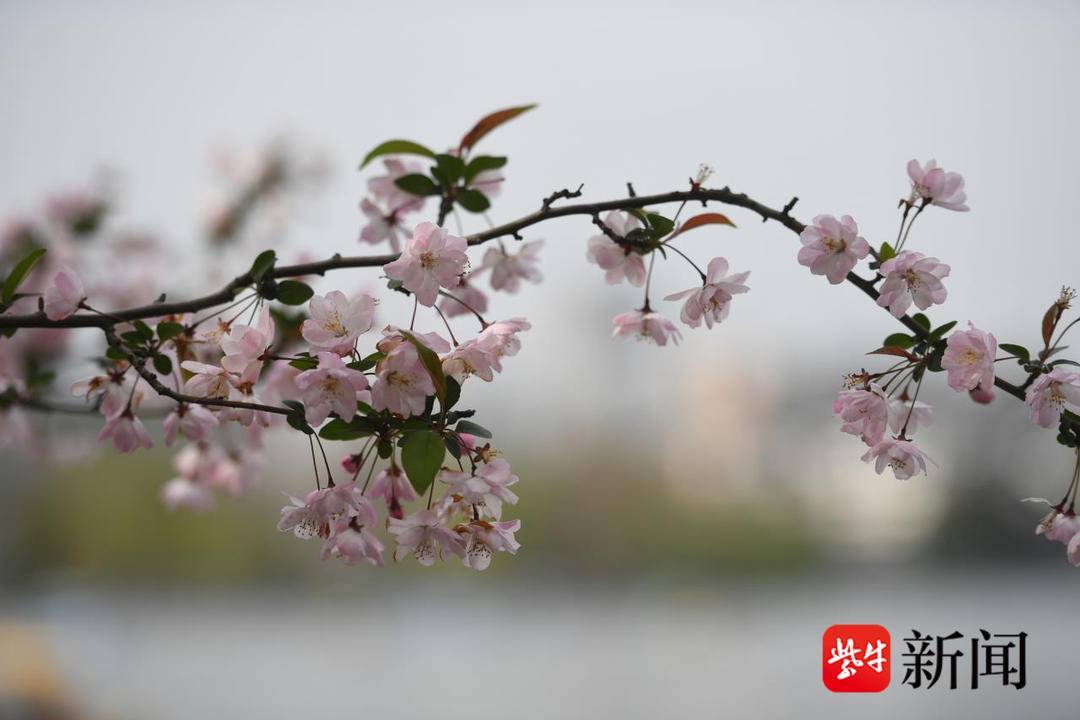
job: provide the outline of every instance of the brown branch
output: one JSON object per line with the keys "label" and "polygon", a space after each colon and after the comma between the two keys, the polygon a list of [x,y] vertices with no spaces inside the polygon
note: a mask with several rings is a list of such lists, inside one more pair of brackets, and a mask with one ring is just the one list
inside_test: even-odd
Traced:
{"label": "brown branch", "polygon": [[[596,220],[605,211],[630,209],[678,202],[713,201],[750,210],[766,221],[774,220],[798,235],[807,227],[789,214],[798,198],[794,198],[780,210],[762,204],[725,186],[720,189],[695,188],[645,196],[636,196],[593,203],[582,203],[553,207],[554,199],[575,195],[562,190],[545,199],[540,210],[508,223],[467,236],[468,245],[475,246],[504,236],[516,236],[523,229],[552,219],[576,215],[589,215]],[[49,321],[42,312],[23,315],[0,315],[0,329],[36,327],[53,328],[97,327],[105,329],[108,338],[113,322],[154,318],[166,315],[196,312],[232,301],[238,292],[252,284],[251,275],[245,274],[237,277],[222,289],[212,294],[186,301],[154,304],[110,313],[109,317],[91,314],[78,314],[61,321]],[[347,268],[380,267],[397,258],[397,254],[361,256],[342,256],[338,254],[325,260],[277,267],[271,272],[274,279],[323,274],[329,271]],[[143,367],[133,362],[140,373],[155,390],[178,401],[267,411],[282,414],[290,414],[286,408],[207,398],[197,398],[180,394],[167,388]],[[873,282],[850,272],[846,279],[874,300],[879,297]],[[928,330],[906,314],[897,320],[918,337],[926,339]],[[994,385],[1022,401],[1025,396],[1022,388],[997,377]]]}
{"label": "brown branch", "polygon": [[104,327],[103,331],[110,346],[118,350],[146,383],[160,395],[183,403],[261,411],[277,414],[290,415],[293,411],[285,407],[207,397],[192,396],[177,392],[160,382],[157,376],[145,367],[145,360],[128,351],[117,336],[113,327],[109,325]]}

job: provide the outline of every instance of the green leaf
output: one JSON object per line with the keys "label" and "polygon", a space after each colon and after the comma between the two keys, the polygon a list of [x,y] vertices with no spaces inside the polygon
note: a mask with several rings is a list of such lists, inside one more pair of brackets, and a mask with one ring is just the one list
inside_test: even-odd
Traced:
{"label": "green leaf", "polygon": [[134,331],[143,342],[148,342],[152,340],[154,336],[154,333],[144,321],[137,319],[133,321]]}
{"label": "green leaf", "polygon": [[910,349],[914,343],[914,338],[904,333],[895,333],[888,336],[883,343],[884,346],[898,347],[904,349]]}
{"label": "green leaf", "polygon": [[435,353],[410,332],[401,331],[403,337],[411,343],[417,350],[421,360],[432,380],[436,391],[436,397],[440,400],[440,405],[444,407],[447,389],[447,384],[440,359]]}
{"label": "green leaf", "polygon": [[303,414],[295,413],[286,414],[286,420],[289,425],[295,429],[302,432],[307,435],[312,435],[316,432],[306,421]]}
{"label": "green leaf", "polygon": [[277,300],[287,305],[301,305],[308,301],[312,296],[314,292],[312,288],[303,282],[292,280],[284,280],[277,283]]}
{"label": "green leaf", "polygon": [[122,361],[127,359],[126,354],[118,348],[111,346],[106,349],[105,355],[108,359],[116,361]]}
{"label": "green leaf", "polygon": [[922,326],[928,331],[931,329],[931,323],[928,317],[921,313],[916,313],[912,318],[915,322]]}
{"label": "green leaf", "polygon": [[447,385],[446,398],[446,405],[445,409],[448,410],[454,406],[459,401],[461,392],[461,385],[452,377],[447,377],[446,380]]}
{"label": "green leaf", "polygon": [[334,441],[342,441],[353,440],[373,435],[373,430],[366,418],[355,418],[351,421],[347,422],[339,418],[333,418],[319,430],[319,436],[324,439]]}
{"label": "green leaf", "polygon": [[651,237],[658,240],[670,234],[674,228],[674,222],[666,217],[656,213],[648,213],[646,216],[649,224]]}
{"label": "green leaf", "polygon": [[461,420],[456,424],[455,431],[459,433],[465,433],[487,439],[492,438],[492,433],[481,425],[467,420]]}
{"label": "green leaf", "polygon": [[248,273],[254,282],[259,282],[274,266],[276,262],[276,254],[274,250],[265,250],[256,257]]}
{"label": "green leaf", "polygon": [[895,257],[897,253],[890,243],[887,242],[883,242],[879,252],[879,257],[881,262],[884,262]]}
{"label": "green leaf", "polygon": [[1021,361],[1026,363],[1026,362],[1030,361],[1030,352],[1025,347],[1016,344],[1002,343],[997,347],[1002,350],[1016,357]]}
{"label": "green leaf", "polygon": [[355,370],[364,371],[372,369],[379,361],[385,357],[385,354],[378,352],[374,352],[358,361],[349,363],[348,367]]}
{"label": "green leaf", "polygon": [[172,372],[173,366],[171,359],[167,356],[163,354],[156,354],[153,358],[153,364],[156,371],[162,375],[168,375]]}
{"label": "green leaf", "polygon": [[176,337],[184,333],[185,329],[184,325],[176,322],[160,322],[156,328],[157,334],[160,340],[164,342]]}
{"label": "green leaf", "polygon": [[456,196],[457,203],[469,212],[478,213],[486,211],[490,206],[490,201],[481,191],[473,189],[465,189],[459,191]]}
{"label": "green leaf", "polygon": [[420,155],[431,158],[435,158],[435,153],[426,147],[418,143],[407,140],[398,139],[387,141],[379,145],[367,154],[358,168],[363,169],[373,160],[383,155],[403,154]]}
{"label": "green leaf", "polygon": [[449,187],[457,183],[463,176],[465,172],[465,164],[462,158],[448,154],[438,154],[435,159],[445,186]]}
{"label": "green leaf", "polygon": [[314,369],[318,367],[318,361],[309,355],[304,355],[289,361],[290,366],[304,371]]}
{"label": "green leaf", "polygon": [[421,430],[406,435],[401,444],[401,459],[403,468],[417,494],[422,495],[429,488],[440,469],[446,452],[446,448],[441,435],[429,430]]}
{"label": "green leaf", "polygon": [[44,248],[38,248],[25,256],[14,266],[4,282],[0,294],[0,298],[5,305],[10,303],[14,298],[19,286],[38,262],[48,251]]}
{"label": "green leaf", "polygon": [[1080,367],[1080,362],[1078,362],[1066,359],[1061,359],[1050,362],[1049,367],[1053,367],[1061,365],[1067,365]]}
{"label": "green leaf", "polygon": [[938,340],[944,337],[950,330],[957,325],[957,321],[950,321],[940,326],[933,330],[930,336],[930,340]]}
{"label": "green leaf", "polygon": [[464,179],[467,186],[478,174],[486,171],[498,169],[504,166],[508,162],[506,157],[480,155],[474,158],[469,162],[464,172]]}
{"label": "green leaf", "polygon": [[439,187],[429,176],[419,173],[412,173],[401,176],[393,182],[400,189],[411,194],[419,196],[429,196],[441,194]]}

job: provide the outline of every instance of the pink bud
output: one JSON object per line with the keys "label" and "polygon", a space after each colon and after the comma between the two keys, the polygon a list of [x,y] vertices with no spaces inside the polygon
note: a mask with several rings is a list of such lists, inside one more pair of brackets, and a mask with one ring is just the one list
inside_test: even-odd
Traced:
{"label": "pink bud", "polygon": [[980,404],[990,404],[994,399],[996,394],[992,386],[988,388],[984,387],[981,383],[973,389],[968,392],[972,400]]}

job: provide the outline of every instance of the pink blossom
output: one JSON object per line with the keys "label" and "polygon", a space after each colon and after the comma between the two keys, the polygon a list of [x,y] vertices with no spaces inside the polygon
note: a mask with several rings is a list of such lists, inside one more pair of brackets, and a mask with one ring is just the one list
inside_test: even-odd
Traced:
{"label": "pink blossom", "polygon": [[21,407],[14,405],[0,406],[0,448],[9,449],[17,449],[25,447],[32,439],[32,433],[29,419]]}
{"label": "pink blossom", "polygon": [[997,340],[992,334],[978,329],[969,321],[969,331],[956,331],[949,336],[946,350],[942,358],[941,365],[948,373],[948,385],[957,392],[970,391],[980,387],[993,388],[995,374],[995,360],[997,352]]}
{"label": "pink blossom", "polygon": [[443,297],[438,304],[439,309],[448,317],[452,317],[475,313],[483,314],[488,309],[488,300],[486,294],[470,282],[475,278],[476,273],[470,273],[462,278],[460,284],[454,290],[453,297]]}
{"label": "pink blossom", "polygon": [[362,227],[359,237],[359,241],[370,244],[376,244],[385,240],[389,240],[391,248],[394,253],[400,252],[399,236],[402,229],[400,223],[400,216],[399,212],[385,210],[367,198],[363,198],[360,204],[360,209],[367,219],[367,223]]}
{"label": "pink blossom", "polygon": [[302,500],[289,495],[290,504],[282,508],[281,515],[277,528],[283,532],[290,532],[302,539],[309,539],[313,537],[329,537],[333,529],[332,524],[336,519],[358,517],[361,524],[376,524],[378,520],[377,514],[369,500],[363,496],[361,489],[353,482],[347,482],[323,489],[310,492]]}
{"label": "pink blossom", "polygon": [[1042,535],[1048,540],[1068,545],[1071,541],[1080,531],[1080,520],[1073,511],[1062,512],[1055,508],[1041,520],[1035,531],[1037,535]]}
{"label": "pink blossom", "polygon": [[419,303],[428,307],[433,306],[437,300],[439,288],[452,289],[458,285],[468,263],[466,252],[467,244],[466,239],[448,234],[446,230],[427,221],[416,226],[400,257],[384,266],[384,271],[388,278],[400,281],[405,288],[414,293]]}
{"label": "pink blossom", "polygon": [[520,529],[520,520],[516,520],[493,523],[481,520],[474,520],[467,525],[458,527],[458,532],[464,535],[465,551],[463,562],[466,566],[479,571],[486,569],[490,564],[493,554],[503,551],[515,554],[520,547],[513,534]]}
{"label": "pink blossom", "polygon": [[639,340],[646,340],[651,341],[660,346],[665,346],[670,338],[677,346],[681,336],[674,323],[655,312],[649,311],[636,310],[618,315],[613,318],[614,329],[613,336],[630,337],[635,337]]}
{"label": "pink blossom", "polygon": [[901,480],[908,479],[919,472],[926,473],[926,455],[909,440],[885,438],[872,446],[861,458],[866,462],[875,461],[875,470],[878,474],[882,474],[886,467],[891,468],[896,478]]}
{"label": "pink blossom", "polygon": [[728,262],[724,257],[717,257],[710,261],[702,287],[694,287],[665,297],[665,300],[672,301],[686,298],[680,317],[683,322],[693,328],[698,328],[704,318],[706,326],[710,329],[727,317],[733,295],[749,292],[749,288],[744,284],[749,275],[749,271],[727,276]]}
{"label": "pink blossom", "polygon": [[[109,371],[107,375],[95,376],[75,382],[71,387],[72,395],[82,397],[88,402],[100,397],[99,410],[106,418],[117,415],[125,409],[128,399],[132,394],[131,382],[127,379],[126,366],[123,370]],[[141,391],[136,390],[134,394],[141,399]]]}
{"label": "pink blossom", "polygon": [[502,371],[501,358],[517,355],[521,347],[521,341],[518,335],[523,332],[531,329],[531,323],[523,317],[516,317],[506,320],[497,321],[488,325],[477,337],[478,342],[485,344],[485,347],[490,347],[494,355],[493,367],[498,372]]}
{"label": "pink blossom", "polygon": [[341,357],[331,352],[321,352],[317,355],[319,367],[300,373],[295,379],[295,384],[301,390],[307,422],[316,426],[321,425],[332,411],[345,421],[352,421],[357,409],[357,393],[368,388],[368,382],[363,372],[347,367]]}
{"label": "pink blossom", "polygon": [[168,481],[161,489],[160,496],[162,502],[168,510],[173,511],[182,508],[196,512],[206,512],[215,508],[216,502],[213,494],[207,487],[182,477],[177,477]]}
{"label": "pink blossom", "polygon": [[1026,392],[1025,402],[1029,407],[1031,421],[1042,427],[1049,428],[1058,423],[1062,410],[1068,405],[1075,410],[1080,407],[1080,373],[1068,371],[1061,367],[1055,367],[1049,372],[1040,374]]}
{"label": "pink blossom", "polygon": [[178,432],[191,442],[195,442],[208,439],[211,429],[219,425],[218,418],[204,406],[181,403],[163,420],[164,439],[166,447],[171,447]]}
{"label": "pink blossom", "polygon": [[185,361],[181,363],[181,367],[193,375],[185,382],[184,389],[186,394],[199,397],[219,399],[228,399],[232,395],[234,378],[222,367],[191,361]]}
{"label": "pink blossom", "polygon": [[417,211],[423,207],[425,198],[404,191],[395,184],[396,179],[408,174],[424,174],[424,167],[417,161],[403,161],[397,158],[385,158],[383,162],[387,174],[373,177],[368,180],[368,187],[373,196],[394,214]]}
{"label": "pink blossom", "polygon": [[381,498],[386,501],[390,517],[401,519],[404,515],[401,503],[416,501],[416,494],[407,476],[396,465],[392,465],[378,473],[372,482],[368,494],[370,498]]}
{"label": "pink blossom", "polygon": [[899,434],[906,424],[908,432],[913,434],[921,427],[931,427],[933,418],[932,408],[929,404],[919,401],[915,401],[893,398],[888,401],[888,408],[889,414],[888,419],[889,427],[894,433]]}
{"label": "pink blossom", "polygon": [[[643,257],[628,247],[618,244],[606,235],[602,234],[590,238],[586,258],[604,270],[607,284],[619,284],[624,278],[633,286],[640,287],[644,285],[646,277],[646,270]],[[640,222],[633,216],[619,211],[610,211],[602,222],[619,237],[625,238],[628,233],[640,226]]]}
{"label": "pink blossom", "polygon": [[388,521],[388,532],[397,541],[393,559],[398,562],[411,553],[421,565],[431,567],[437,557],[445,561],[452,555],[464,558],[465,550],[464,543],[458,535],[446,526],[444,519],[433,510],[422,510],[402,519],[392,518]]}
{"label": "pink blossom", "polygon": [[840,391],[833,405],[834,415],[842,420],[841,432],[858,436],[867,445],[873,446],[883,439],[889,420],[889,408],[888,399],[881,388],[875,383],[870,383],[867,389],[860,388]]}
{"label": "pink blossom", "polygon": [[331,557],[340,558],[345,564],[350,566],[366,562],[379,566],[383,565],[383,545],[376,535],[365,525],[358,524],[356,518],[337,518],[333,523],[331,533],[324,543],[320,557],[325,560]]}
{"label": "pink blossom", "polygon": [[244,375],[257,379],[263,365],[263,358],[273,344],[275,333],[275,323],[269,312],[269,308],[264,304],[259,314],[257,324],[253,327],[241,324],[233,325],[228,334],[221,341],[221,347],[224,353],[221,363],[222,367],[233,374]]}
{"label": "pink blossom", "polygon": [[996,393],[993,386],[985,387],[981,384],[969,391],[969,397],[975,402],[981,404],[989,404],[994,400]]}
{"label": "pink blossom", "polygon": [[82,281],[73,269],[65,266],[60,268],[44,291],[44,312],[49,320],[57,321],[65,319],[76,311],[86,297]]}
{"label": "pink blossom", "polygon": [[949,275],[950,267],[933,258],[914,251],[903,251],[893,258],[882,263],[880,272],[885,278],[879,289],[878,305],[889,309],[892,315],[898,318],[903,316],[913,302],[921,310],[925,310],[932,305],[943,303],[948,295],[941,279]]}
{"label": "pink blossom", "polygon": [[479,337],[462,342],[448,354],[442,358],[442,366],[445,374],[452,377],[460,383],[465,381],[469,377],[474,375],[487,382],[493,381],[495,366],[499,361],[497,344],[499,337],[492,335],[484,337]]}
{"label": "pink blossom", "polygon": [[522,244],[518,253],[511,253],[500,247],[491,247],[485,252],[481,270],[491,270],[490,282],[492,289],[515,293],[520,289],[522,279],[535,283],[542,281],[542,275],[536,266],[539,260],[538,254],[544,243],[543,239]]}
{"label": "pink blossom", "polygon": [[969,209],[965,204],[964,178],[958,173],[945,171],[937,167],[936,160],[932,159],[923,167],[917,160],[913,159],[907,164],[907,171],[912,184],[912,195],[921,197],[925,202],[955,211],[968,211]]}
{"label": "pink blossom", "polygon": [[376,300],[370,296],[362,293],[350,300],[340,291],[332,291],[323,296],[313,296],[309,303],[310,318],[304,321],[301,327],[302,336],[313,348],[335,352],[341,356],[350,353],[358,337],[367,332],[373,325]]}
{"label": "pink blossom", "polygon": [[425,333],[412,331],[406,331],[393,326],[388,326],[383,329],[383,336],[376,344],[376,350],[388,356],[399,348],[407,346],[412,347],[411,343],[407,341],[403,333],[407,332],[429,349],[436,353],[450,352],[451,347],[450,343],[436,332]]}
{"label": "pink blossom", "polygon": [[866,240],[858,235],[858,228],[854,219],[846,214],[839,220],[831,215],[819,215],[814,218],[812,224],[806,227],[799,237],[803,245],[798,254],[798,262],[802,265],[810,268],[812,275],[824,275],[832,285],[841,283],[858,262],[869,253],[870,247]]}
{"label": "pink blossom", "polygon": [[140,447],[145,448],[152,448],[152,442],[144,426],[139,418],[135,415],[130,407],[119,414],[107,419],[105,424],[98,436],[98,443],[110,438],[116,450],[122,453],[132,452]]}
{"label": "pink blossom", "polygon": [[519,497],[508,488],[519,481],[519,477],[511,472],[510,463],[504,459],[496,457],[489,462],[478,465],[472,473],[443,470],[439,476],[440,480],[448,484],[452,493],[461,495],[465,503],[483,510],[490,517],[496,519],[501,518],[502,503],[516,504]]}
{"label": "pink blossom", "polygon": [[379,361],[376,367],[376,381],[372,388],[372,406],[377,410],[387,409],[405,417],[421,414],[425,406],[427,396],[435,394],[435,387],[414,346],[403,343],[398,346],[384,358]]}

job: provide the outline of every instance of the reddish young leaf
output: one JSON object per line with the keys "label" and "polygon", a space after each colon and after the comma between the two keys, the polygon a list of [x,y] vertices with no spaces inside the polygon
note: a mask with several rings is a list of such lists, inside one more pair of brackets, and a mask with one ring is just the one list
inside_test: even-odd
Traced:
{"label": "reddish young leaf", "polygon": [[871,355],[888,355],[906,358],[907,359],[913,362],[919,362],[921,358],[901,348],[894,346],[885,346],[866,354]]}
{"label": "reddish young leaf", "polygon": [[513,107],[494,112],[481,119],[462,139],[460,145],[460,151],[464,151],[472,147],[490,132],[499,126],[536,107],[536,103],[523,106]]}
{"label": "reddish young leaf", "polygon": [[722,214],[718,213],[705,213],[694,216],[683,223],[678,229],[675,234],[677,235],[692,229],[711,224],[721,224],[736,227],[734,223],[729,218]]}
{"label": "reddish young leaf", "polygon": [[1046,312],[1042,320],[1042,337],[1044,341],[1044,345],[1048,347],[1051,341],[1054,330],[1061,316],[1061,309],[1058,303],[1055,302]]}

